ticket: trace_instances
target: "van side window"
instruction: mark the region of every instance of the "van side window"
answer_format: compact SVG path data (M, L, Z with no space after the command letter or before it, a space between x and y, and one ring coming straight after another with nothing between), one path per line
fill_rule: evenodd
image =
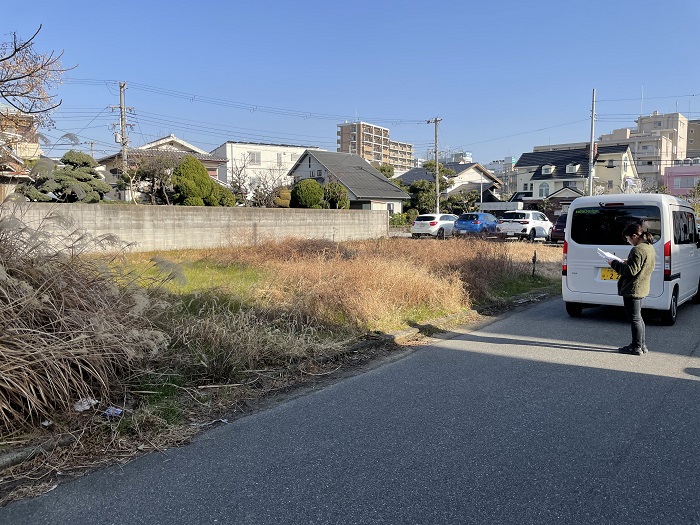
M674 234L673 238L675 244L694 244L696 235L695 223L693 214L685 211L673 211L673 230Z

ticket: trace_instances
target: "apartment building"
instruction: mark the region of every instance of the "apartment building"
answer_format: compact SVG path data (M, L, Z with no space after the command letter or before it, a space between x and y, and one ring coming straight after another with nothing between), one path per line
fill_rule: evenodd
M518 159L514 157L510 156L503 159L498 159L483 166L492 173L502 181L503 181L503 192L509 194L517 191L517 170L515 170L515 165Z
M337 139L337 152L350 153L355 153L374 165L388 164L393 166L396 172L404 172L414 167L413 156L413 145L408 143L395 141L390 139L390 129L360 121L348 123L338 124Z
M688 124L687 147L686 154L688 158L700 158L700 120L689 120Z
M601 135L598 142L602 145L629 144L635 161L639 178L647 188L662 185L665 168L675 165L687 157L688 118L679 113L660 114L656 111L649 116L638 117L636 131L628 128L616 129L612 133Z

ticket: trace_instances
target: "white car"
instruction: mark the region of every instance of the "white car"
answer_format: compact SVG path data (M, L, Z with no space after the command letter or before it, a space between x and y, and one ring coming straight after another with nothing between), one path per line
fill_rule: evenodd
M526 210L506 211L499 220L497 227L497 232L500 237L507 238L527 239L533 241L537 238L542 238L549 240L551 237L553 226L552 222L542 213L538 211Z
M453 235L454 223L458 218L455 214L424 214L417 216L411 227L411 233L413 238L418 238L422 236L430 236L438 239L442 239Z

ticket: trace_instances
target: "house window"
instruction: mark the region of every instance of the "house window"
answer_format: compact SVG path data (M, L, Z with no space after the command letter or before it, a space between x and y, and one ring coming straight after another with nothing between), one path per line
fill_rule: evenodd
M576 186L577 186L575 181L563 181L563 187L565 188L569 187L572 188L576 188Z
M547 175L551 174L553 170L553 166L549 165L546 165L542 167L542 174Z
M692 144L694 143L694 139L688 139L688 141L691 145Z
M623 162L623 173L626 173L628 169L628 162L629 161L625 160Z
M314 172L313 170L310 170L309 174L310 173L309 177L312 178L314 177Z
M298 156L298 154L292 153L290 156L290 160L291 162L295 162L297 160Z
M690 134L694 134L694 128L691 128L689 131Z
M322 170L317 170L317 175L318 177L322 177Z
M308 164L310 168L311 166L311 158L309 155L308 160Z
M549 193L549 184L545 182L546 183L541 183L539 186L539 197L548 197Z
M533 191L534 185L535 184L531 183L529 185L529 191Z
M610 159L609 161L608 159L607 167L610 168L614 168L614 160Z
M257 151L249 151L248 154L249 155L250 165L257 166L261 165L261 152Z

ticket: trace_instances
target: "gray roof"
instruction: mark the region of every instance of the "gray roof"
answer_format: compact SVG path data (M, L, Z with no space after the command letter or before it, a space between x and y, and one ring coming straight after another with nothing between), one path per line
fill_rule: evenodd
M404 200L411 197L390 181L380 172L357 154L308 150L300 158L294 168L301 163L302 159L308 154L317 159L328 171L334 177L360 200L372 198L390 200Z
M536 167L531 179L536 180L563 178L569 179L574 178L587 178L589 171L589 159L588 148L580 148L576 149L547 151L540 151L528 153L523 153L515 165L516 168L531 167ZM598 146L598 156L606 154L623 153L630 147L627 143L622 145ZM566 173L566 167L568 164L580 165L576 173ZM556 166L552 174L543 174L541 168L546 165Z
M400 179L404 185L408 186L417 181L424 180L434 182L435 179L433 171L429 171L422 167L416 167L395 178ZM455 173L450 177L454 177L465 171L475 167L480 168L486 173L491 173L478 163L474 162L465 164L456 162L451 162L443 164L446 169L450 169ZM490 175L491 179L491 185L490 187L498 181L493 175Z
M183 158L187 155L190 155L201 161L207 161L221 163L226 163L227 159L207 153L200 153L196 152L166 149L129 149L127 153L128 157L143 157L170 156L180 159ZM121 152L99 159L98 162L103 163L107 160L114 158L121 157Z

